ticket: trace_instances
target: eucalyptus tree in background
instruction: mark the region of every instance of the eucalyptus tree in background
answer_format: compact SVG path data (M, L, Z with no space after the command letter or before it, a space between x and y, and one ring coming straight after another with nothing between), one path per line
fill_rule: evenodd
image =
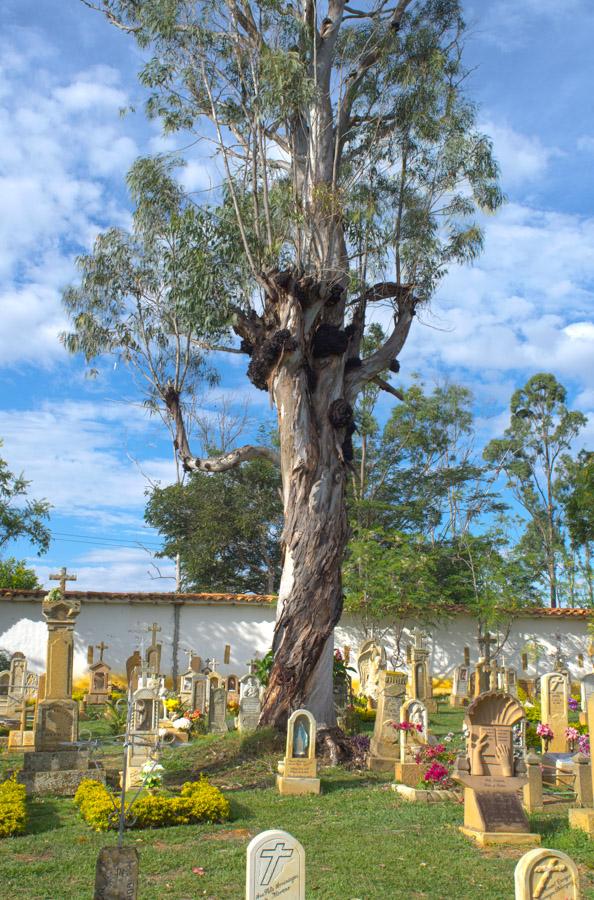
M562 467L557 486L557 492L564 511L565 524L568 530L571 549L577 559L577 564L582 574L586 589L587 599L590 606L594 608L594 574L592 562L594 546L594 452L582 449L575 460L566 454L562 458Z
M49 547L51 535L46 523L49 516L50 505L47 501L30 499L27 495L29 483L22 474L16 475L10 470L6 461L0 457L0 553L2 553L11 541L24 537L34 545L39 553L45 553ZM0 449L3 444L0 439Z
M484 450L484 458L505 473L508 487L530 517L527 537L541 554L546 567L546 579L551 609L558 606L558 567L561 554L561 515L555 483L563 453L568 450L587 420L581 412L569 410L566 403L567 391L551 373L538 373L530 378L524 386L513 393L510 404L510 424L502 438L492 440Z
M481 251L482 235L473 217L477 208L495 210L502 201L489 140L476 130L474 108L463 95L462 39L464 28L458 0L368 0L352 6L341 0L318 3L307 0L144 0L105 0L97 6L117 28L131 34L150 57L139 77L150 92L148 113L161 119L167 131L194 132L193 142L203 139L209 156L214 148L225 183L213 214L221 227L233 232L236 255L229 265L237 275L227 306L229 325L249 358L247 375L256 387L269 392L278 414L284 517L282 541L283 566L274 639L274 659L260 721L282 725L293 708L307 704L322 726L335 723L331 686L333 630L342 611L341 565L347 539L345 484L351 459L353 408L358 394L391 365L403 347L417 309L428 301L450 263L471 260ZM185 429L181 394L173 384L165 399L176 426L176 447L187 470L220 472L270 451L249 445L219 458L203 459L193 454ZM386 341L367 357L360 354L365 325L380 303L390 324ZM193 304L192 326L199 335L203 320L201 293Z

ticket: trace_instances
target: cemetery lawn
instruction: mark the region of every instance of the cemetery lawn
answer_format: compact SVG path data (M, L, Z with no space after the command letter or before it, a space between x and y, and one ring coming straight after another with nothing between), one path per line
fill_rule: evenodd
M140 855L140 900L188 900L199 897L214 900L241 900L244 896L246 846L253 835L268 828L286 829L302 842L306 852L306 896L335 900L415 900L420 897L435 900L504 900L513 896L513 869L522 851L511 848L481 851L466 841L458 831L464 808L455 801L430 805L405 803L390 788L391 776L326 768L321 770L323 795L307 797L279 797L274 787L274 771L283 751L276 737L266 732L242 740L236 732L222 737L209 734L184 748L165 752L166 785L173 789L202 772L225 792L232 804L232 820L221 825L184 826L126 833L126 843L138 848ZM101 847L116 843L115 834L94 834L80 819L71 799L29 800L29 834L0 841L0 896L25 900L90 900L93 895L95 861ZM581 832L568 830L566 807L556 803L551 812L532 817L532 828L543 835L543 845L567 851L579 865L585 900L594 900L594 842ZM442 706L433 720L434 730L442 733L459 728L461 713ZM114 747L102 757L110 776L118 767L119 755ZM18 755L1 757L4 774L20 762Z

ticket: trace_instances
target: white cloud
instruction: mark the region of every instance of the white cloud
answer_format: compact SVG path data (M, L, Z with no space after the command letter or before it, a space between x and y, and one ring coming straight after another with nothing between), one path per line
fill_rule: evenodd
M551 158L559 155L560 151L554 148L545 147L537 136L525 135L516 131L509 125L487 121L480 125L481 130L490 135L493 140L495 156L500 165L503 188L514 187L539 178L544 174Z
M80 554L70 553L68 557L69 567L74 570L77 576L76 588L81 590L122 592L133 591L172 591L175 586L175 567L167 560L154 560L150 554L141 549L116 548L112 550L92 550ZM49 575L55 570L55 565L40 563L36 560L29 560L42 584L50 586Z
M127 103L127 93L118 85L119 73L109 66L95 66L68 79L59 74L59 61L33 31L22 30L0 45L0 92L4 100L0 112L0 309L2 313L2 333L0 337L0 367L24 361L46 364L63 354L56 335L65 323L59 295L63 286L74 278L74 256L90 246L99 230L109 224L122 224L128 218L119 198L123 175L139 151L126 123L118 118L117 109ZM30 77L35 66L36 79Z

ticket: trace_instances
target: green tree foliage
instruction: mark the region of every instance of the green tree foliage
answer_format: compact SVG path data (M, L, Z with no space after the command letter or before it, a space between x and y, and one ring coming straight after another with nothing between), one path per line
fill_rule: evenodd
M219 474L193 473L186 483L156 488L151 492L145 514L146 521L161 533L165 540L161 556L174 557L179 553L183 589L193 591L274 593L278 588L280 569L279 535L282 525L282 506L279 494L280 479L277 468L265 460L253 460L240 467Z
M42 587L37 578L35 571L27 567L24 560L18 560L13 557L4 560L0 560L0 588L18 589L25 590L36 590Z
M557 492L564 511L565 522L569 536L572 557L585 582L588 601L590 606L594 606L594 575L592 562L594 539L594 452L582 450L574 460L566 454L562 458L562 469L557 484Z
M567 391L551 373L540 373L531 377L524 387L514 392L510 404L510 424L502 438L492 440L484 450L484 458L505 474L508 487L530 517L531 529L528 538L533 547L538 546L545 564L544 570L548 588L550 607L558 606L558 572L561 542L560 538L561 516L555 488L555 482L562 454L570 448L571 444L587 420L581 412L569 410L566 403Z
M16 475L10 471L5 460L0 457L0 553L9 542L18 538L25 537L36 547L39 553L43 553L47 551L50 541L50 533L45 523L49 516L50 504L46 501L32 500L27 497L27 490L29 483L22 475Z

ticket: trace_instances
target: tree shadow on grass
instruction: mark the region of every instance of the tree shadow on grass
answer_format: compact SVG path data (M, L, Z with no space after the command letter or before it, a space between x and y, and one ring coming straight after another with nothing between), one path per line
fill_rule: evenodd
M254 812L245 804L236 800L232 795L229 799L231 811L229 821L233 822L239 819L246 820L254 819L256 817Z
M531 824L535 831L541 835L544 839L557 835L559 831L567 830L568 826L567 816L560 815L558 816L551 816L544 818L531 818Z
M65 824L64 818L61 814L60 803L50 798L42 800L27 800L27 807L28 818L27 829L27 834L32 835L41 834L49 831L53 831Z
M321 778L322 782L321 789L322 793L328 794L346 790L357 790L375 788L383 784L375 780L362 779L358 780L343 778L339 778L325 779L322 773Z

